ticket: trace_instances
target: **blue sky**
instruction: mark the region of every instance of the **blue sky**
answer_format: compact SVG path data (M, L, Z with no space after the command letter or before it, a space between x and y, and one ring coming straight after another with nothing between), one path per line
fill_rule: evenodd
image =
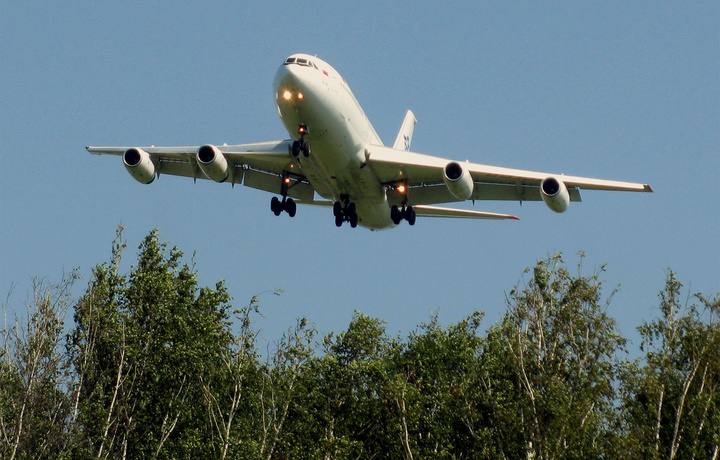
M486 311L488 326L505 312L505 296L522 278L523 269L560 251L572 269L584 250L586 274L605 263L606 294L621 283L609 309L625 335L634 338L634 327L657 315L657 297L670 267L692 292L720 292L720 5L716 2L553 2L552 7L535 2L455 2L451 8L432 2L29 2L2 2L0 10L0 294L16 285L10 304L20 307L35 275L56 282L64 272L78 266L83 277L76 290L82 292L94 265L108 260L116 226L123 224L128 245L125 261L128 268L144 235L157 226L163 239L192 255L204 286L224 278L237 305L266 290L284 289L283 296L262 296L262 337L271 342L304 314L323 334L346 327L355 309L387 321L388 333L405 335L437 310L442 324L454 323L478 309ZM296 52L316 54L342 73L386 144L391 144L407 108L418 118L412 150L461 160L542 171L650 183L655 194L583 192L583 200L559 216L540 203L477 203L474 209L517 214L522 221L493 221L419 219L417 225L381 232L335 227L330 210L301 207L295 219L270 213L270 195L251 189L165 176L146 187L130 177L118 157L96 157L85 152L85 145L198 145L206 143L243 143L287 138L272 103L271 80L285 57Z

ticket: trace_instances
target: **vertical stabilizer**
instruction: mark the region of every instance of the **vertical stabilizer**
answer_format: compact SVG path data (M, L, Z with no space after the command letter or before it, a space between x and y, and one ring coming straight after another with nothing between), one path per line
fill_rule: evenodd
M415 125L417 121L412 111L408 110L406 114L393 146L396 149L409 151L411 143Z

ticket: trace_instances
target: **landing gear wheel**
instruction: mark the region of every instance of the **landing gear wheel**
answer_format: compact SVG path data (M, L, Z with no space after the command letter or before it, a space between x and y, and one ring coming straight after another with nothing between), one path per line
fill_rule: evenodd
M311 146L310 143L303 142L302 145L301 149L304 157L309 157L312 152Z
M271 200L271 209L273 213L277 216L278 216L282 213L283 209L283 205L277 197L273 196Z
M348 195L343 195L341 198L342 201L338 201L333 204L333 214L335 218L336 227L341 227L344 222L349 222L352 228L356 228L359 222L359 217L357 213L357 208L355 203L350 203Z
M395 225L399 225L402 219L403 219L402 212L397 206L393 205L391 208L391 219Z
M416 213L412 207L411 206L406 209L406 217L405 217L408 222L410 226L414 226L414 225L416 221Z
M347 220L349 221L352 228L354 228L357 226L359 218L358 217L356 209L356 204L354 203L350 203L347 208L346 215Z
M293 157L297 157L300 155L301 149L301 145L300 141L294 141L292 144L292 153Z
M294 217L296 215L297 207L297 206L293 199L289 198L288 198L283 205L283 209L288 213L290 217Z

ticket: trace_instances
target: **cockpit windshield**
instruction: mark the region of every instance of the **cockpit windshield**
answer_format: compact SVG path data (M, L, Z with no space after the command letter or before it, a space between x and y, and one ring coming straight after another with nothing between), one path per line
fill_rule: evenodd
M310 60L306 58L302 58L290 57L288 58L287 58L284 64L287 65L294 64L309 67L313 67L318 70L318 67Z

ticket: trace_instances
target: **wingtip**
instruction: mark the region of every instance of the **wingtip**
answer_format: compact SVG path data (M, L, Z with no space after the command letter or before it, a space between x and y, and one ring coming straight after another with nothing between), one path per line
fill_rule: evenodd
M646 192L654 193L654 191L650 184L645 184L644 187Z

